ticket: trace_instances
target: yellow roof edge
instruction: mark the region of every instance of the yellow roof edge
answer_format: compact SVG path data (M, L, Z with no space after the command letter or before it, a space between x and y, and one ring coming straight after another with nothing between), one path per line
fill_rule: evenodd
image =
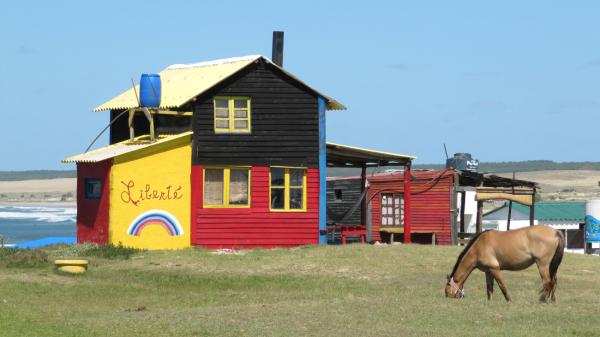
M400 157L414 159L418 158L416 156L400 154L388 152L374 150L358 147L345 145L337 143L330 142L326 142L326 145L334 146L342 148L346 148L354 150L362 151L370 153L376 155L380 154L381 155Z
M173 135L167 135L163 138L156 141L152 143L147 144L147 146L134 148L132 147L130 151L125 152L116 154L99 160L82 160L78 161L78 158L83 158L84 156L88 156L100 153L105 152L110 149L119 147L124 145L128 145L129 140L125 140L120 142L86 152L66 158L60 161L63 163L92 162L99 162L108 159L119 157L127 154L145 149L152 148L161 145L173 142L174 141L191 135L194 133L191 131L185 132ZM146 134L134 138L134 141L138 141L146 137L150 136Z

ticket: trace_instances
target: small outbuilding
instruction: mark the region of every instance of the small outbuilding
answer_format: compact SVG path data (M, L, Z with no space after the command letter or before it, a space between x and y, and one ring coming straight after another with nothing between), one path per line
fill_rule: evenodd
M577 201L569 202L560 202L552 201L550 202L536 202L534 211L535 215L534 224L545 225L563 231L569 249L584 249L585 203ZM483 215L483 228L488 229L507 230L509 205L510 204L506 203L500 207L488 212ZM513 203L510 218L510 229L514 229L529 226L529 207L518 203Z
M361 183L358 177L328 177L328 206L330 222L336 222L340 225L355 225L358 218L352 213L356 211L353 206L362 198L369 206L362 209L369 209L367 217L360 220L360 224L367 224L367 236L372 241L392 242L396 241L441 244L454 244L463 242L475 233L482 230L483 201L494 199L514 200L534 205L536 186L534 182L524 181L467 171L447 169L439 170L391 171L370 175ZM368 192L363 196L359 191L364 185ZM528 224L532 224L532 212L531 210Z
M191 140L192 132L186 132L176 135L160 135L156 141L150 141L149 136L142 136L68 158L64 162L77 164L77 242L109 243L115 245L122 244L129 247L149 249L172 249L190 247L190 208Z

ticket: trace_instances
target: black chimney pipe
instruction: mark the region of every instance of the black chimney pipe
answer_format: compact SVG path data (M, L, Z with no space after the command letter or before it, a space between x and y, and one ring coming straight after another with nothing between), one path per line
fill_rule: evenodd
M284 32L282 31L273 31L272 57L272 61L277 65L281 67L283 67L283 58L284 36Z

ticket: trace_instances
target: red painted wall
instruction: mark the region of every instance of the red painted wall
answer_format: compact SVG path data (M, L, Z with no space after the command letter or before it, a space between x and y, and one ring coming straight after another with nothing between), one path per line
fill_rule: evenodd
M101 244L108 243L109 204L110 182L110 169L113 161L109 159L98 163L77 163L77 243L91 242ZM84 182L86 178L99 178L101 182L102 195L100 199L85 199Z
M192 166L192 205L191 238L192 244L198 245L211 249L230 248L285 247L319 243L319 169L307 169L307 212L270 212L269 207L269 167L253 167L251 171L251 207L242 209L220 208L202 208L203 199L202 194L202 182L203 166Z
M451 244L451 231L450 222L452 214L450 212L451 207L450 199L454 176L454 171L450 170L439 171L411 172L417 181L412 181L411 187L412 191L411 195L412 199L411 208L412 216L411 227L412 231L427 231L436 232L436 244ZM373 240L380 240L379 233L381 221L381 193L392 192L404 193L404 178L402 172L388 175L369 177L369 197L372 203Z

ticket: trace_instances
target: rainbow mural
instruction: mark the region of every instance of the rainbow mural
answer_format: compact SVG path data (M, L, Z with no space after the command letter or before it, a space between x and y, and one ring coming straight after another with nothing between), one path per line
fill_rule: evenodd
M156 225L164 228L170 236L179 236L183 235L183 230L179 222L176 217L166 211L153 209L143 213L133 220L128 230L128 234L132 236L139 236L144 228L149 226Z

